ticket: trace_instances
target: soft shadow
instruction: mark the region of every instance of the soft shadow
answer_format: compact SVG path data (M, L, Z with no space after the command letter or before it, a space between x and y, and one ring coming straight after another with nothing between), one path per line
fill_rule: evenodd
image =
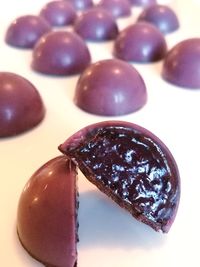
M161 76L163 65L164 61L162 60L155 62L152 63L152 69L154 72L160 76Z
M121 208L101 193L94 190L80 193L79 199L80 201L80 205L78 214L79 220L79 237L80 241L79 246L82 247L92 247L96 246L105 247L116 247L124 249L131 249L136 248L149 249L155 247L159 247L163 245L166 239L166 235L156 232L149 227L133 218L130 214Z

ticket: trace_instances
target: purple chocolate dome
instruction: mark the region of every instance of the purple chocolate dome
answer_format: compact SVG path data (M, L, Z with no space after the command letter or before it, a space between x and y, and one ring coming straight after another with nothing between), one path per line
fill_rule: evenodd
M33 257L41 262L46 266L51 266L72 267L76 266L77 256L76 246L77 238L77 224L76 220L77 208L76 173L76 169L74 164L65 157L61 156L49 161L34 173L25 186L20 197L18 206L17 223L17 229L20 240L23 246Z
M190 39L187 39L175 45L167 54L164 61L162 73L162 77L167 81L175 85L188 88L200 88L200 38L194 38Z
M175 13L170 7L163 5L154 5L147 7L140 15L137 21L145 21L154 24L161 32L165 34L173 32L179 28L179 22L177 17Z
M55 75L71 75L80 73L89 65L90 61L90 54L88 49L84 41L76 33L64 31L52 31L46 35L41 38L37 43L33 51L32 68L38 72L46 74Z
M131 15L131 5L129 1L130 0L101 0L98 4L98 6L102 7L109 11L113 16L117 18L122 17L126 17L130 15Z
M52 26L63 26L71 24L74 22L76 15L76 11L72 4L69 2L61 0L55 0L57 1L52 1L47 3L41 10L40 12L40 16L47 20Z
M109 60L103 60L95 63L89 66L82 74L79 79L76 87L75 96L74 100L76 105L82 109L90 113L105 116L114 116L127 114L135 111L139 109L144 106L147 100L147 95L145 83L140 75L136 70L136 69L129 64L123 61L115 59L111 59Z
M59 146L60 151L74 162L89 181L93 183L99 189L123 208L130 212L138 221L145 223L157 231L165 233L169 231L175 219L179 203L181 187L180 186L180 179L177 164L170 151L160 139L148 130L130 122L122 121L104 121L86 126L68 138L64 143Z
M45 109L41 98L36 88L26 79L16 74L8 72L0 72L0 137L5 137L14 136L29 130L37 125L43 120L45 113Z
M33 48L33 47L40 37L51 30L51 28L48 22L43 18L39 16L31 15L27 15L16 18L12 23L11 23L7 30L5 39L6 43L12 46L22 48Z
M112 15L106 10L102 9L104 8L99 8L95 7L88 10L82 13L76 20L74 24L74 30L84 39L91 41L99 41L110 40L115 39L118 33L118 27L116 22Z
M77 10L84 10L89 8L93 6L93 1L91 0L65 0L71 3Z
M126 61L130 61L142 63L153 62L160 60L164 57L167 51L167 47L165 39L162 33L156 27L149 23L140 22L135 24L131 25L126 28L120 33L115 41L113 54L118 58Z
M146 6L153 5L157 3L157 0L129 0L129 1L132 5L139 6Z

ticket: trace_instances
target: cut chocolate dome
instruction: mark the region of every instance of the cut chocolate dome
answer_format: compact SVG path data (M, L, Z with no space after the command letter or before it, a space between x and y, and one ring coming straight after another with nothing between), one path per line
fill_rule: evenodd
M47 267L75 267L77 260L76 241L77 243L77 203L76 176L76 166L64 156L60 156L53 159L48 162L35 172L25 186L20 198L18 207L17 226L18 235L21 242L25 249L36 259L43 263Z
M121 121L107 121L87 126L76 133L59 146L60 151L67 155L67 157L76 163L87 179L97 186L100 190L110 197L118 204L127 210L138 220L150 226L157 231L168 232L174 220L177 211L180 195L180 182L178 169L175 161L172 155L168 149L159 138L147 130L135 124Z

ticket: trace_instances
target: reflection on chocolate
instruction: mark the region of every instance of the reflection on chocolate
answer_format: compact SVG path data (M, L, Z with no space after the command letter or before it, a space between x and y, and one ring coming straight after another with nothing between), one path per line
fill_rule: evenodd
M162 72L162 77L167 81L177 86L196 89L200 89L200 38L194 38L190 39L187 39L175 45L167 54L164 61Z
M13 73L5 72L0 72L0 137L5 137L14 136L31 129L40 123L44 117L45 113L45 109L41 98L36 88L27 80L21 76Z
M82 13L76 20L74 24L74 30L84 39L91 41L99 41L110 40L115 39L118 33L118 27L116 22L112 15L107 11L102 8L92 8Z
M115 59L111 59L109 60L105 60L99 61L89 66L83 73L80 77L76 86L75 96L74 100L76 105L82 109L90 113L99 115L108 116L114 116L126 114L133 112L139 109L144 106L147 100L147 93L145 84L142 78L135 68L129 64L123 61Z
M149 23L143 22L139 22L129 26L120 32L118 36L115 41L113 54L118 58L127 61L142 63L154 62L162 59L165 55L167 51L167 47L165 39L162 33L153 25Z
M71 3L77 10L84 10L89 8L93 6L93 1L91 0L65 0Z
M15 47L24 48L33 48L35 44L41 36L50 31L52 29L51 28L48 22L43 18L39 16L31 15L26 15L18 18L13 21L9 26L6 32L5 40L7 44L8 44Z
M52 1L48 2L45 6L44 5L40 12L40 16L47 20L51 26L63 26L71 24L74 22L76 15L76 11L71 3L66 1L60 0L55 0L57 1Z
M137 21L145 21L151 23L157 27L163 34L165 34L173 32L179 28L179 22L177 17L175 13L170 7L163 5L154 5L147 7L140 15Z
M113 16L117 18L122 17L126 17L130 15L131 15L131 5L129 1L130 0L100 0L98 4L98 6L102 7L109 11Z
M76 267L77 255L76 247L77 237L77 208L76 175L76 169L74 164L69 160L66 157L60 156L49 161L33 174L25 186L20 198L18 208L17 225L17 229L20 241L26 250L35 258L47 266L72 267Z
M32 61L32 67L35 71L46 74L55 75L67 75L78 74L82 72L89 64L91 59L89 51L84 41L75 33L64 31L52 31L41 38L34 47Z
M179 202L180 192L180 181L179 174L175 160L170 152L160 139L146 129L132 123L121 121L106 121L90 125L80 130L65 141L59 148L65 155L75 162L87 179L97 186L100 190L110 197L118 204L130 212L138 220L145 223L157 231L168 232L175 218Z

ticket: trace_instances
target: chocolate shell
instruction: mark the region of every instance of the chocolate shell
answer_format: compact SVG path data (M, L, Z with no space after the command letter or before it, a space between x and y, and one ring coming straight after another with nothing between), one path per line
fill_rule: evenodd
M150 226L157 231L168 232L175 218L179 202L180 194L180 181L178 169L175 161L171 153L161 140L149 131L139 126L132 123L119 121L107 121L87 126L76 133L59 146L60 151L77 164L87 179L97 186L102 191L122 207L129 211L136 219Z
M76 241L77 243L77 203L76 176L76 166L64 156L60 156L49 161L33 174L25 186L20 198L18 207L17 224L17 229L19 238L23 246L28 252L33 257L44 264L48 267L52 266L61 267L75 267L77 260Z

